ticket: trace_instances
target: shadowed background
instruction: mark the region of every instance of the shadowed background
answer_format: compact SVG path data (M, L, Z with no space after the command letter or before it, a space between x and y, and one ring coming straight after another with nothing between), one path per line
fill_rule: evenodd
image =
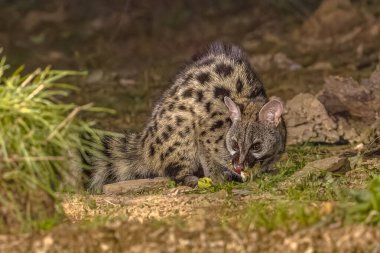
M245 0L196 1L184 0L171 1L141 0L86 1L82 0L72 1L11 1L1 0L0 5L0 44L13 67L25 63L27 71L42 66L51 65L55 68L89 70L88 76L74 81L82 88L70 98L77 103L95 102L99 105L116 109L117 115L100 115L100 125L110 130L132 129L136 130L142 127L154 103L176 72L195 53L212 41L219 40L236 43L247 51L253 64L261 75L269 94L288 99L301 92L315 93L322 87L324 77L332 74L349 75L356 78L367 77L376 66L378 53L380 4L375 1L352 1L344 0L322 1L306 0L271 1Z

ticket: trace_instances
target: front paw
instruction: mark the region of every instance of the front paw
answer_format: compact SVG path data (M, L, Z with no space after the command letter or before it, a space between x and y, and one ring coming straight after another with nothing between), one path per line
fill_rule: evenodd
M224 171L223 174L224 178L226 181L230 181L243 182L243 178L238 174L232 171L228 170L226 171Z
M198 185L198 180L199 178L195 176L187 176L183 179L183 183L186 187L187 186L194 188Z

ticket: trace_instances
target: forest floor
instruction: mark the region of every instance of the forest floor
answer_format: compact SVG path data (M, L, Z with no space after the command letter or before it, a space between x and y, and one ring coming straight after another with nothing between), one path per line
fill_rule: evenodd
M176 71L193 53L213 40L222 40L237 43L245 49L261 76L269 95L278 95L285 101L302 92L316 94L323 87L324 79L332 74L357 79L368 78L378 63L380 34L380 5L354 1L326 1L323 8L305 4L277 4L273 1L222 1L218 4L180 1L170 4L163 1L124 1L107 3L96 1L89 7L87 1L81 0L74 5L69 1L43 1L38 5L32 5L27 1L21 1L17 4L0 3L0 44L13 66L25 64L27 70L47 65L57 68L88 70L88 76L73 81L79 84L80 90L72 95L71 100L81 104L90 102L115 109L115 114L101 114L97 119L99 128L115 131L141 129L153 105ZM123 195L93 195L83 192L62 194L65 220L57 225L47 224L34 233L0 235L0 252L279 252L380 252L380 228L370 224L373 217L361 217L361 211L354 208L360 202L360 191L367 188L371 179L380 173L380 159L376 154L367 158L355 148L357 143L343 145L306 144L289 146L278 166L280 172L275 175L257 175L245 183L213 186L205 189L194 189L168 184L148 192ZM347 158L347 168L342 172L314 171L296 180L293 175L310 162L333 156L343 156L347 153L355 153Z
M380 248L380 229L370 224L370 219L354 208L359 202L350 194L366 187L369 180L375 175L380 173L379 158L366 159L358 161L359 155L350 160L349 170L344 173L329 173L325 171L316 171L309 173L299 180L292 177L294 171L301 171L303 166L309 162L340 153L350 147L329 148L309 145L303 147L289 148L285 157L280 163L280 173L276 175L263 175L243 184L228 184L202 189L195 189L167 184L147 192L131 192L121 195L93 195L86 193L63 193L63 208L66 215L66 220L52 229L48 226L39 232L20 235L0 235L0 248L2 252L226 252L377 252Z

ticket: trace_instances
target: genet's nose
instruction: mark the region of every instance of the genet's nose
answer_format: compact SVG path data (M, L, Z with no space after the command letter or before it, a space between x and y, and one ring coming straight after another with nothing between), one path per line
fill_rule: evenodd
M234 169L239 175L244 169L244 165L242 164L236 164L234 165Z

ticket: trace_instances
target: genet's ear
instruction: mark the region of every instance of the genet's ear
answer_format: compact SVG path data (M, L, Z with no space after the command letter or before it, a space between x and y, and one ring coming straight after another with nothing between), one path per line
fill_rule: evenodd
M224 98L224 102L229 111L231 120L234 122L240 120L241 118L241 113L239 108L229 97L225 96Z
M271 98L261 109L259 113L259 121L264 122L269 122L267 123L272 124L275 126L277 126L281 120L281 116L284 110L283 105L279 100L275 98Z

